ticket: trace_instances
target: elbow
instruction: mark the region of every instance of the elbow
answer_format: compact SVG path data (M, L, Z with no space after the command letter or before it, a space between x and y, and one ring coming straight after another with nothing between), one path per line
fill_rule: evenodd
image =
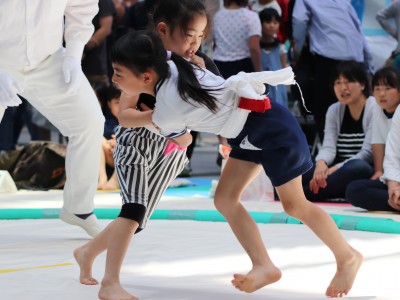
M121 127L123 127L127 128L132 127L132 122L129 122L128 119L120 115L118 115L118 122Z

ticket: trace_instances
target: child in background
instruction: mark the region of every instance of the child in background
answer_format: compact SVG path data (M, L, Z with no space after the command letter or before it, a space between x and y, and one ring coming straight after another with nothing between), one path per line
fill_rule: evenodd
M136 119L126 118L120 115L119 120L121 125L116 132L117 142L114 157L123 204L119 217L108 225L104 230L93 239L74 251L74 255L80 267L80 283L88 285L98 284L97 280L92 277L92 265L97 255L107 250L106 268L99 293L99 299L137 299L122 288L119 279L121 266L128 246L134 233L141 231L144 227L167 187L183 169L187 162L185 148L176 146L163 136L150 124L145 127L137 127L131 124ZM220 74L210 58L198 51L204 35L207 31L208 15L202 0L164 0L158 2L154 9L152 20L154 29L160 37L165 47L172 50L186 59L215 73ZM145 107L154 107L155 100L151 93L128 97L123 92L120 102L120 113L130 107L136 112ZM139 83L134 80L129 83L132 87L136 87ZM114 73L114 77L121 76Z
M105 118L104 131L102 143L102 149L100 166L99 180L97 190L114 190L119 188L116 174L114 164L113 152L116 141L115 137L115 133L118 126L118 115L120 98L121 92L115 86L102 86L96 90L96 94L99 100Z
M275 71L287 67L286 51L285 46L281 44L277 38L277 34L279 29L281 18L277 11L273 8L264 8L259 14L260 19L262 26L262 36L260 41L262 70L267 71ZM275 87L268 86L268 93L269 97L285 107L288 107L288 100L287 87L283 85L279 85Z
M312 163L307 142L298 123L289 110L262 95L265 91L264 82L272 85L283 84L295 84L294 75L290 68L273 72L241 73L226 80L194 65L174 53L166 53L158 36L150 32L135 32L124 36L114 45L111 58L115 72L113 82L126 94L132 96L142 93L156 93L156 109L140 112L131 107L125 107L119 117L132 119L132 126L154 125L162 135L174 138L174 142L181 146L187 146L191 141L189 129L218 134L227 137L232 150L220 178L214 200L215 205L228 222L236 236L249 256L254 267L246 274L233 274L232 283L236 289L250 293L281 279L281 271L272 263L263 242L257 225L240 202L240 195L252 179L264 169L276 188L286 213L298 219L311 228L314 232L333 252L337 265L336 273L326 291L328 297L341 297L349 292L363 259L362 255L350 246L341 234L332 218L323 210L307 200L302 191L301 175L312 167Z
M385 147L389 131L392 127L392 119L395 112L400 103L400 71L393 67L386 67L377 71L373 76L372 83L373 94L378 105L375 110L373 116L372 148L374 161L374 173L371 179L366 179L354 181L349 184L346 190L346 198L352 205L372 211L390 211L397 210L388 203L388 187L384 181L380 181L381 177L386 171L383 167L385 152Z

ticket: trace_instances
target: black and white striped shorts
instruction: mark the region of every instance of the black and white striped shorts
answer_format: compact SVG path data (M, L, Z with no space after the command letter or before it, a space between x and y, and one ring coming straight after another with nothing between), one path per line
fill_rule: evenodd
M133 203L142 205L146 208L146 212L143 221L139 226L142 230L147 222L169 184L173 180L180 174L188 162L186 151L176 150L167 155L163 155L168 141L163 137L145 128L128 128L118 127L116 134L117 138L117 143L114 150L114 160L123 203Z

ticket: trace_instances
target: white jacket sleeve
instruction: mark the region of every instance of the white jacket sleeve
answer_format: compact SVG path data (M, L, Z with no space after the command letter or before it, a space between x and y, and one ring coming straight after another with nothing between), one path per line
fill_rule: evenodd
M337 151L337 145L338 135L340 131L340 127L339 129L337 125L341 123L336 119L340 118L339 108L340 109L339 103L333 103L328 109L326 116L324 132L324 137L321 149L320 149L316 158L316 161L320 160L324 160L328 166L331 166L335 159Z
M64 36L66 43L66 56L70 56L81 59L84 47L93 34L94 32L94 27L92 21L95 16L98 12L98 0L69 0L65 9L65 29Z

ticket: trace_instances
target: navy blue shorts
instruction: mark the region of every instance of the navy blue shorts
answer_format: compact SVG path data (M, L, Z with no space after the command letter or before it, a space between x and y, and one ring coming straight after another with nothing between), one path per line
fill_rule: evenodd
M237 137L228 141L232 148L230 157L263 165L264 170L274 186L279 186L303 174L310 169L313 165L308 144L304 134L296 119L288 109L273 101L271 101L272 108L263 113L251 112L248 117L243 129Z

